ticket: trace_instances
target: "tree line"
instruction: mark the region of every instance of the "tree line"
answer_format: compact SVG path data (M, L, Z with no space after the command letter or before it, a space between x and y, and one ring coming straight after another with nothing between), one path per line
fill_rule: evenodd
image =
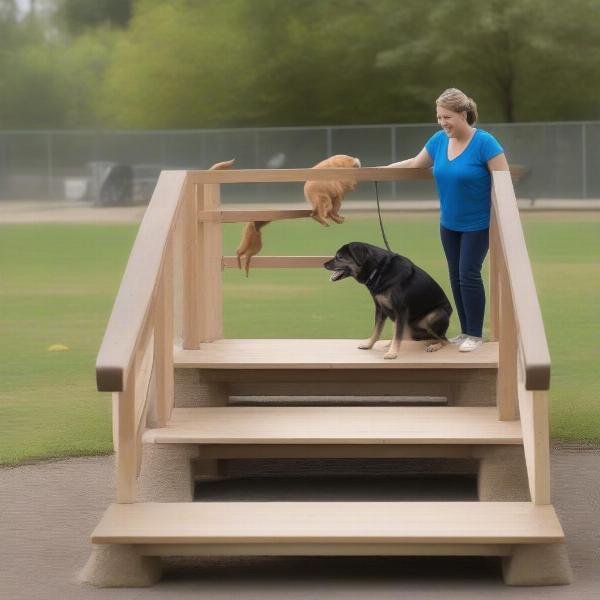
M330 125L382 123L431 122L435 97L446 87L459 87L477 101L482 121L599 120L600 114L600 0L402 0L147 0L36 0L24 15L16 0L0 0L0 129L43 128L133 128L156 129Z

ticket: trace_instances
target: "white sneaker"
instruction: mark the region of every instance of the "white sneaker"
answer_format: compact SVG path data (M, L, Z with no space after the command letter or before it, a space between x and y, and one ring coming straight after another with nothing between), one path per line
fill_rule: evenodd
M460 344L459 349L460 352L470 352L480 347L483 343L482 338L478 337L470 336L466 336L466 339Z
M461 332L460 334L448 340L450 344L459 345L469 337L465 334Z

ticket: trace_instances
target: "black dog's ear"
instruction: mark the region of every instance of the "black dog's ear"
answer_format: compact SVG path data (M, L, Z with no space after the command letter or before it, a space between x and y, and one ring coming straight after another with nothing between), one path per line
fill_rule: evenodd
M369 253L368 247L361 243L352 242L347 245L349 253L356 264L360 266L364 265L367 260Z

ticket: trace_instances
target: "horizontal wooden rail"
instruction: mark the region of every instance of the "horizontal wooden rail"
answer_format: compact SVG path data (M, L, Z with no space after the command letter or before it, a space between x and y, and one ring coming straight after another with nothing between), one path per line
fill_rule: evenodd
M174 224L184 191L186 172L180 171L162 171L134 243L121 283L96 361L96 375L98 391L123 391L139 345L149 319L151 306L165 257L168 239Z
M303 218L309 218L312 214L312 210L308 209L291 209L289 210L245 210L203 211L198 213L198 220L202 222L213 222L230 223L256 221L272 221Z
M519 344L522 354L525 388L529 390L548 390L550 382L550 357L539 303L530 262L526 246L510 173L503 171L493 171L493 202L498 224L499 240L506 265L507 276L514 309L514 316L517 326Z
M330 256L256 256L252 258L251 267L254 268L323 268L323 263L333 258ZM223 268L238 268L237 256L223 256L222 261Z
M386 181L409 180L432 180L432 172L428 169L403 168L369 167L371 168L345 169L262 169L189 171L189 176L191 184L244 183L285 182L304 182L308 180L319 181L350 179L358 181Z

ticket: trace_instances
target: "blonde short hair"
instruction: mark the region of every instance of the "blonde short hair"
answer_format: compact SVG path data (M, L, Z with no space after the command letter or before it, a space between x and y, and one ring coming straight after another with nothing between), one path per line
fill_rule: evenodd
M478 117L477 108L475 101L460 90L455 88L448 88L436 99L436 105L440 106L449 110L456 112L467 112L467 121L469 125L474 125L476 122Z

